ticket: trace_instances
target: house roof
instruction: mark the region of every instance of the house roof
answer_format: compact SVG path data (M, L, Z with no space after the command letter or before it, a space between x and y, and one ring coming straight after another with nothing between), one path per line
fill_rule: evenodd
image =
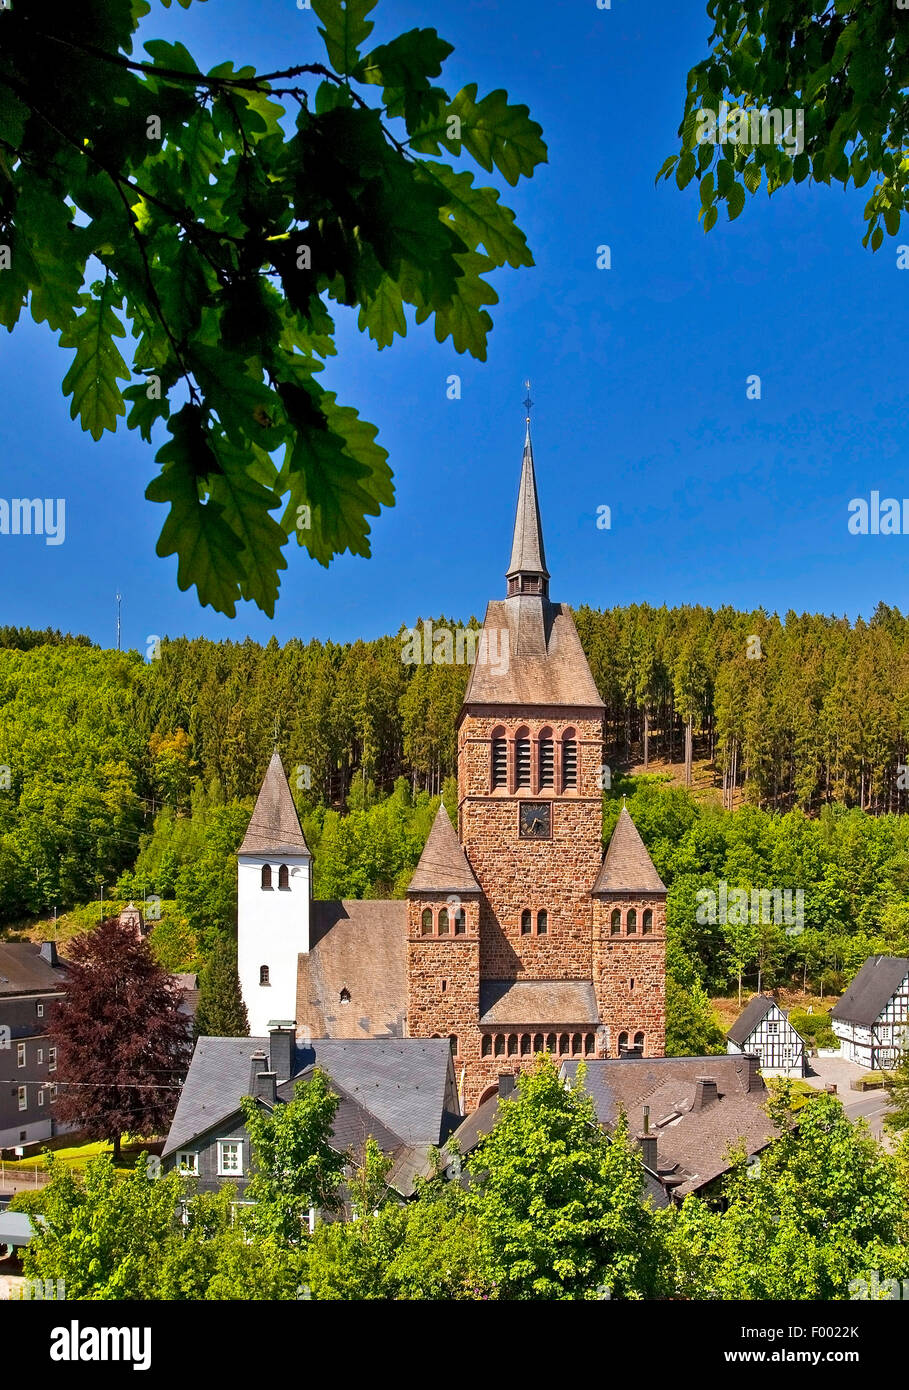
M311 857L300 823L280 757L276 750L270 760L246 834L239 850L239 854L272 854Z
M282 1101L292 1098L296 1082L311 1076L314 1065L326 1071L340 1100L332 1136L338 1149L359 1148L370 1134L386 1152L393 1153L402 1173L423 1171L429 1147L445 1141L453 1120L444 1106L450 1091L452 1060L448 1039L347 1040L321 1039L296 1047L295 1075L277 1089ZM269 1038L202 1038L197 1043L163 1152L165 1157L188 1145L239 1114L241 1098L249 1092L250 1061L256 1052L269 1053Z
M465 853L459 841L444 804L440 804L428 838L416 869L408 887L408 892L436 892L473 893L481 891Z
M909 958L880 955L870 957L863 965L841 998L831 1011L831 1018L863 1025L870 1025L877 1021L886 1005L899 988L909 972Z
M64 990L66 981L66 965L62 960L54 967L41 955L41 944L29 942L0 942L0 996Z
M479 1008L481 1024L563 1026L598 1023L599 1017L591 981L571 980L487 980L480 980Z
M311 903L310 952L298 955L296 1020L299 1030L308 1030L311 1036L343 1038L403 1037L406 1005L406 949L408 905L405 899L324 901L315 900ZM349 1002L342 1003L342 991L349 995Z
M586 1059L585 1089L592 1095L599 1122L611 1129L623 1109L628 1116L632 1135L640 1130L643 1121L642 1106L650 1105L650 1130L657 1135L657 1172L660 1179L678 1197L696 1191L728 1169L728 1151L742 1140L749 1155L760 1151L776 1134L764 1108L768 1093L759 1077L755 1079L755 1090L749 1090L749 1061L747 1055L735 1054L723 1056L672 1058ZM717 1080L718 1100L699 1109L698 1079L706 1076ZM560 1074L574 1081L580 1061L565 1061Z
M549 577L546 567L541 523L537 496L529 418L526 427L521 476L511 556L507 573L507 578L522 573Z
M627 809L624 805L621 810L599 873L592 890L592 894L606 894L630 892L645 893L665 893L666 889Z
M605 709L587 662L569 607L536 595L519 595L488 603L483 628L462 708L479 705L558 706L589 709L599 713Z
M778 1007L772 997L760 994L753 997L728 1031L726 1036L731 1041L738 1044L742 1044L747 1040L758 1025L773 1009Z

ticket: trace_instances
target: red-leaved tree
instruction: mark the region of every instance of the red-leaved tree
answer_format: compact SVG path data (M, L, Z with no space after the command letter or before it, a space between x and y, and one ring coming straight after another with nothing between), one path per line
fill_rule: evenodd
M57 1120L77 1124L90 1138L112 1140L115 1160L119 1157L121 1134L153 1135L165 1132L173 1115L191 1050L187 1017L180 1012L180 995L175 981L158 966L146 942L111 918L94 930L67 943L67 997L53 1007L50 1022L51 1043L57 1047Z

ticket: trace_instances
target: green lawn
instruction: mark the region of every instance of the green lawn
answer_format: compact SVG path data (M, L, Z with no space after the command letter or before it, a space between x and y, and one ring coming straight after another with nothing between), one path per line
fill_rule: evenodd
M100 1155L112 1155L114 1146L109 1142L100 1141L73 1146L64 1139L49 1140L45 1147L53 1152L56 1159L75 1170L83 1170L90 1160ZM45 1167L45 1154L43 1150L33 1156L17 1160L3 1160L3 1169L14 1175ZM120 1164L115 1171L125 1174L134 1167L139 1154L148 1147L147 1141L126 1144L122 1146Z

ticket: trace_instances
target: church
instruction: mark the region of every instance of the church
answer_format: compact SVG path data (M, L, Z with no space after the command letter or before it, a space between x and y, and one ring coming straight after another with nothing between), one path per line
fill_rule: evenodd
M238 859L238 967L252 1037L267 1035L270 1023L295 1024L298 1039L449 1038L463 1110L472 1110L496 1090L499 1075L525 1067L544 1049L560 1061L663 1055L665 1043L665 888L625 807L602 855L603 708L569 608L550 598L528 418L513 540L504 597L489 602L478 649L507 653L508 660L474 662L458 720L458 829L441 805L404 900L320 901L312 897L312 863L279 754L272 756Z

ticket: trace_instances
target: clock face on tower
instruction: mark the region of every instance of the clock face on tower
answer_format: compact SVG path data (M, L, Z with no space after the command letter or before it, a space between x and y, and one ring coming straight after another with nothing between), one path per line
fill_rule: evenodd
M542 840L551 838L551 803L521 802L519 809L519 832L520 838Z

